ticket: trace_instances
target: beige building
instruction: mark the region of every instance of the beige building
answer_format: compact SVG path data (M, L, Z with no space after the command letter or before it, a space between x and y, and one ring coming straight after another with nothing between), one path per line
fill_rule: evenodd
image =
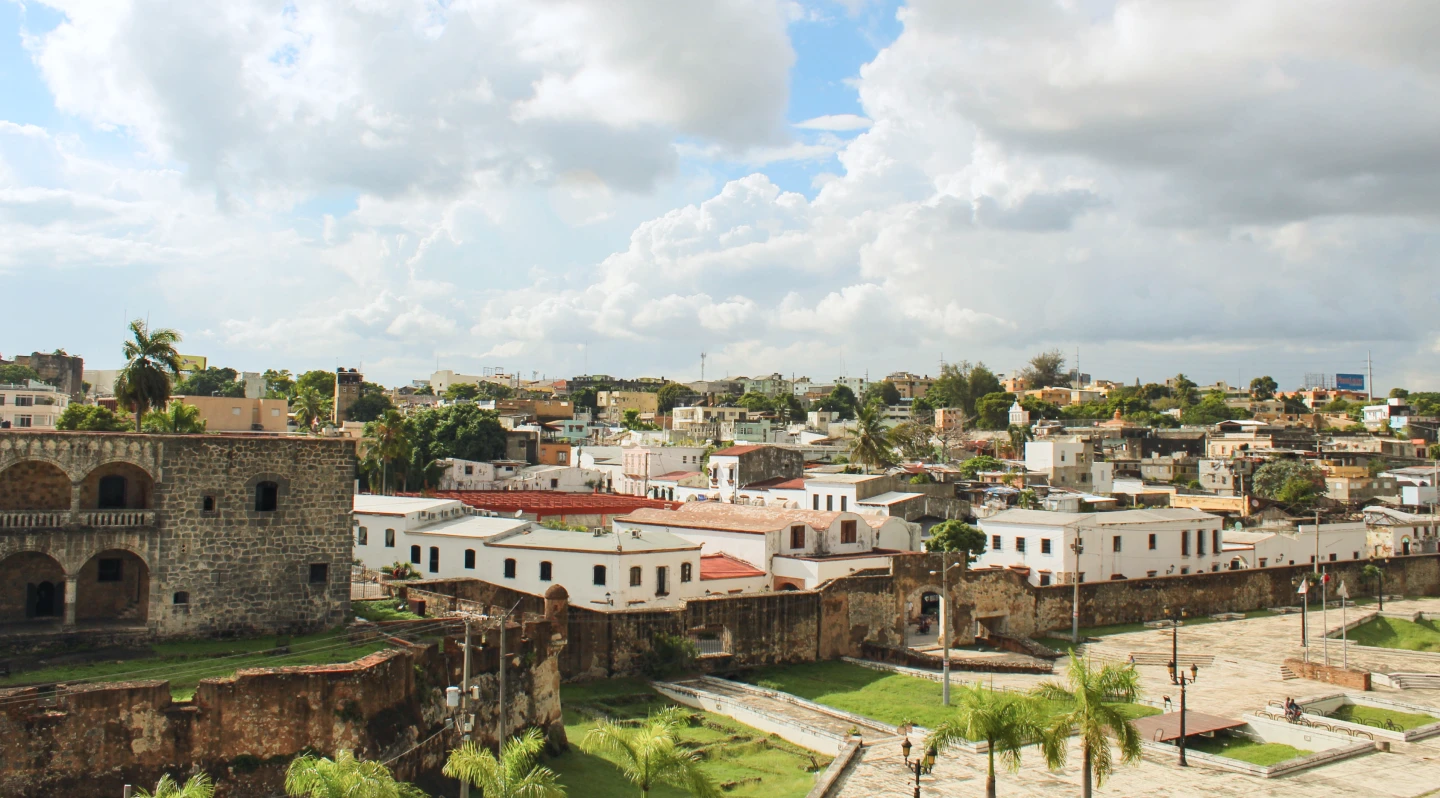
M630 391L599 391L596 395L597 406L602 416L617 421L623 419L625 411L633 409L644 415L648 414L653 415L658 411L658 394L654 392Z
M287 431L288 417L288 403L282 399L259 399L193 396L176 396L171 399L199 408L200 417L206 424L206 432L254 432L283 433Z
M672 410L672 424L674 429L684 429L697 425L712 423L722 423L746 419L747 410L742 407L723 407L693 406L691 407L677 407Z

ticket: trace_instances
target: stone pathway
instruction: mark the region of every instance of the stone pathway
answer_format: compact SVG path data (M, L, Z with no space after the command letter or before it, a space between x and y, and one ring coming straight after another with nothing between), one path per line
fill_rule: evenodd
M842 736L846 735L852 727L859 728L867 740L888 738L894 735L880 724L869 724L862 719L852 718L819 710L778 698L773 698L723 679L703 678L674 683L729 698L750 707L777 716L801 725Z

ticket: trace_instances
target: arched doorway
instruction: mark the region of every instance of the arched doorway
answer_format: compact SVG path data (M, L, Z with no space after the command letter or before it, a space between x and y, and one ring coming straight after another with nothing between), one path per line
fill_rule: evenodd
M921 595L920 604L920 614L923 616L938 617L940 612L940 595L935 592L926 592Z
M111 622L143 624L148 618L149 584L148 566L140 557L131 552L122 550L108 550L96 554L87 561L77 576L76 622Z
M1411 555L1411 540L1409 536L1405 536L1402 540L1402 555Z
M86 475L81 488L81 508L85 510L135 510L150 509L152 505L153 480L146 471L130 463L114 462L100 466Z
M63 568L54 558L38 552L22 552L0 560L0 618L7 622L52 621L63 618L65 601L65 580Z
M54 464L43 461L25 461L12 465L0 472L0 511L47 510L69 510L71 505L71 481L64 471Z

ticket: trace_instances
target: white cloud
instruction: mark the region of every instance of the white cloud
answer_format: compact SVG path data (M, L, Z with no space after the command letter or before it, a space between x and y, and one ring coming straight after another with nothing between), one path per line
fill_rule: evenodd
M873 124L871 120L865 117L853 114L837 114L816 117L794 124L794 127L804 129L830 131L850 131L867 129Z

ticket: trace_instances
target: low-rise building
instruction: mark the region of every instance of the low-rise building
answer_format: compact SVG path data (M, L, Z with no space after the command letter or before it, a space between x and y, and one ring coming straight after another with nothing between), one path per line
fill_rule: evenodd
M1187 485L1193 481L1199 481L1198 458L1182 455L1168 455L1151 458L1142 458L1139 462L1139 469L1142 480L1153 482L1161 482Z
M712 424L722 424L746 419L748 410L742 407L686 406L673 408L671 412L672 428L679 430L685 430L691 427Z
M1265 461L1251 457L1225 457L1223 458L1200 458L1197 462L1197 478L1204 490L1219 496L1241 496L1249 493L1254 473L1257 467Z
M24 385L14 384L0 384L0 428L17 429L53 430L57 421L72 399L69 395L44 382L29 380Z
M1370 556L1375 557L1404 556L1416 554L1432 554L1437 552L1437 537L1440 533L1440 520L1434 515L1419 515L1381 506L1371 506L1362 511L1367 530L1367 539Z
M623 420L626 411L635 410L643 416L648 415L652 417L658 412L658 393L643 391L599 391L596 395L596 404L604 419L617 423Z
M1113 490L1114 470L1112 464L1100 460L1095 439L1075 436L1061 437L1048 437L1042 440L1030 441L1025 444L1025 470L1033 474L1043 474L1050 486L1068 488L1100 494L1108 494Z
M740 445L720 450L711 454L708 465L711 490L723 501L733 500L737 492L754 483L774 479L791 479L804 476L804 457L796 450L776 446Z
M197 408L200 418L206 425L206 432L246 433L250 432L285 433L289 425L288 404L284 399L253 399L241 397L234 398L215 396L174 396L171 401L191 405Z
M614 484L615 490L621 493L637 496L649 495L650 479L657 476L682 471L699 473L704 459L705 447L685 446L637 446L621 448L622 469Z
M885 381L893 384L899 392L902 398L911 400L925 397L935 380L927 375L922 377L908 372L897 372L886 376Z
M1321 564L1359 560L1368 556L1367 527L1364 522L1321 524L1317 542L1314 524L1282 529L1260 528L1222 531L1224 568L1231 570L1285 566L1314 563L1318 554Z

